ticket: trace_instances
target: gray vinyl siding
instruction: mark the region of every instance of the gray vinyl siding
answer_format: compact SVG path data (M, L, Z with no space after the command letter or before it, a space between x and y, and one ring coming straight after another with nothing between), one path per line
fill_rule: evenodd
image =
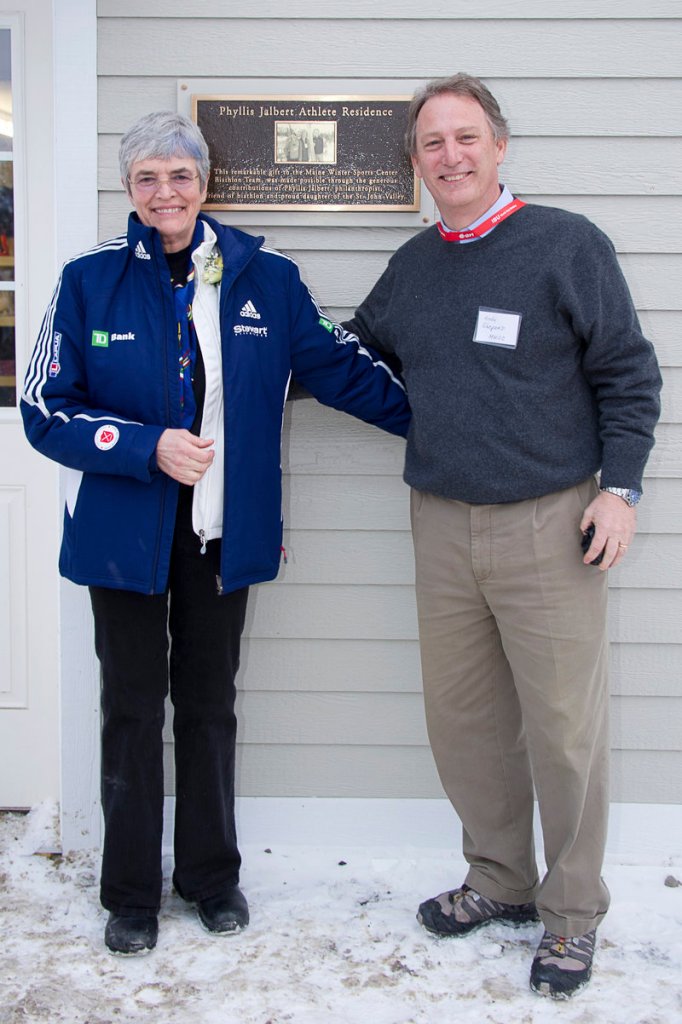
M248 3L194 0L189 17L185 0L98 0L100 238L120 232L129 206L118 186L117 148L120 135L135 118L152 109L175 108L179 78L326 78L347 81L349 94L362 78L387 79L393 92L411 92L414 82L464 69L482 76L497 95L511 123L513 137L502 177L522 198L585 213L613 238L646 331L656 346L664 375L663 416L647 474L638 535L626 563L611 576L613 798L618 801L671 802L682 800L680 668L682 664L682 239L682 20L678 0L588 0L561 5L545 0L482 0L475 5L454 0L326 0L252 0ZM403 443L307 400L287 407L284 450L287 565L276 582L252 591L240 681L239 791L246 796L438 797L442 795L427 742L421 700L407 489L401 481ZM256 218L246 227L296 258L316 295L337 319L349 315L383 270L392 251L413 233L408 227L323 227L292 214L289 223L263 229ZM453 64L449 54L466 54L466 67Z

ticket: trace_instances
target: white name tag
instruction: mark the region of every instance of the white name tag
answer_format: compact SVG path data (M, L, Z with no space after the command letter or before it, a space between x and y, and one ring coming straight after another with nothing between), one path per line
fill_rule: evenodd
M473 339L476 342L515 349L517 345L522 315L509 311L480 307Z

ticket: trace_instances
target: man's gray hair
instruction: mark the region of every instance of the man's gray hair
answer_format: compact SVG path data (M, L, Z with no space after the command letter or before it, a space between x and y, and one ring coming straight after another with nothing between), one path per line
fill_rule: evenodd
M157 111L144 116L134 123L122 137L119 150L119 162L121 178L129 192L130 184L128 178L132 165L136 162L147 159L159 159L166 160L178 157L189 157L195 160L202 190L207 183L210 167L209 151L203 135L197 125L187 117L172 111Z
M413 157L416 153L416 125L419 113L426 102L436 96L449 93L456 95L469 97L479 103L485 113L495 140L509 140L509 126L500 109L498 102L481 80L471 75L460 72L448 78L434 79L417 90L408 109L408 124L405 137L405 143L408 154Z

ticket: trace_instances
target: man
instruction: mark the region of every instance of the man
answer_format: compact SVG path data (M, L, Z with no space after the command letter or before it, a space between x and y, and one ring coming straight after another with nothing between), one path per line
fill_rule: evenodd
M509 129L495 99L480 80L461 74L422 87L411 103L407 140L413 165L437 203L443 221L405 243L347 327L401 364L413 412L404 477L410 485L422 667L429 736L443 785L463 824L463 849L470 869L462 886L421 904L417 918L431 933L462 936L493 920L516 925L541 919L546 929L531 968L531 988L556 998L568 998L590 978L596 929L608 909L609 895L601 876L608 810L606 571L622 562L635 531L636 507L659 409L660 377L652 347L642 334L610 241L585 218L556 209L525 205L499 184L498 169L506 154ZM538 880L532 830L534 786L541 814L547 873Z

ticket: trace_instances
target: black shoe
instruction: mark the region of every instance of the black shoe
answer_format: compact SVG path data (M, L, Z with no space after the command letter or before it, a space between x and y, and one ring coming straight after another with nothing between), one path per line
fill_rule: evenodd
M530 988L539 994L549 996L554 999L568 999L588 983L591 974L597 932L593 930L580 936L569 938L561 937L545 931L532 964L530 978Z
M158 920L156 916L134 917L119 916L111 912L105 928L105 945L111 954L123 956L139 956L147 954L156 946L158 935Z
M465 884L458 889L446 892L421 904L416 917L424 928L437 935L462 936L494 921L498 921L508 925L517 926L539 920L534 902L519 904L508 904L486 897Z
M234 934L244 929L249 924L249 913L247 901L239 887L235 885L218 895L197 901L196 907L199 919L203 927L212 934Z

